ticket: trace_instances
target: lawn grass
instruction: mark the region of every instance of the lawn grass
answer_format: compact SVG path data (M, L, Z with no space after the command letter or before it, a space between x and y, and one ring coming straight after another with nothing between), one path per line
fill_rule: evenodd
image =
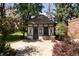
M0 34L1 37L3 35L1 34Z
M19 38L23 39L21 38L22 34L21 32L16 32L12 34L11 34L6 37L6 42L15 42L19 40L21 39ZM25 33L26 38L27 37L27 33ZM0 37L2 37L2 35L0 33Z
M22 33L20 32L16 32L12 34L9 35L22 35ZM25 33L25 36L27 36L27 33Z

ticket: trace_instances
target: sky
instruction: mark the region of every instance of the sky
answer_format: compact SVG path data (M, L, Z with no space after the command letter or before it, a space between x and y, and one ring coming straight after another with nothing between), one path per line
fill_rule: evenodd
M47 16L46 12L48 11L48 3L43 3L44 8L42 9L42 13L39 13L44 15ZM51 4L51 8L50 6L51 10L52 13L53 9L55 9L55 6L52 2ZM7 3L6 7L14 6L13 5L13 3Z
M47 12L48 10L48 3L43 3L44 9L43 7L42 12ZM55 7L53 3L51 3L51 12L52 10L52 9L56 8ZM14 5L11 3L7 3L6 7L7 6L9 7L12 6Z
M48 3L43 3L44 9L43 7L42 12L47 12L48 10ZM54 8L55 10L55 7L53 3L51 3L51 12Z

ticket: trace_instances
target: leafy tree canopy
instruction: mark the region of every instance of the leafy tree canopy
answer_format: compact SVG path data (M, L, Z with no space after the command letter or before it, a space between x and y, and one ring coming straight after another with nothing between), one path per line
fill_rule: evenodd
M27 20L31 19L31 15L32 16L38 15L41 11L42 12L43 5L40 3L18 3L20 4L15 4L16 8L17 8L17 12L22 16L22 19L29 19Z
M56 19L58 22L61 21L69 19L72 19L72 17L79 17L79 4L75 3L60 3L62 4L57 3L56 5L55 3L56 8L55 12L57 12L53 15L55 15Z

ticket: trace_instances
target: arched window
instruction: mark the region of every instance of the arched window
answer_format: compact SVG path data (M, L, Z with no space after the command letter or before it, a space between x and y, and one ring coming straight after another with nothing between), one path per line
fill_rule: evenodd
M33 34L33 28L32 27L28 27L28 34L31 35Z
M39 27L39 35L43 35L43 28L41 27Z

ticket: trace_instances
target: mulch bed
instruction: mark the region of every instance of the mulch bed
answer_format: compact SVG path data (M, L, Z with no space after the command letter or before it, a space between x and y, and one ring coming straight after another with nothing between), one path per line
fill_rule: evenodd
M56 40L55 42L56 42L53 49L53 55L56 56L78 56L79 54L79 44L69 43L63 42L65 41L60 41Z

